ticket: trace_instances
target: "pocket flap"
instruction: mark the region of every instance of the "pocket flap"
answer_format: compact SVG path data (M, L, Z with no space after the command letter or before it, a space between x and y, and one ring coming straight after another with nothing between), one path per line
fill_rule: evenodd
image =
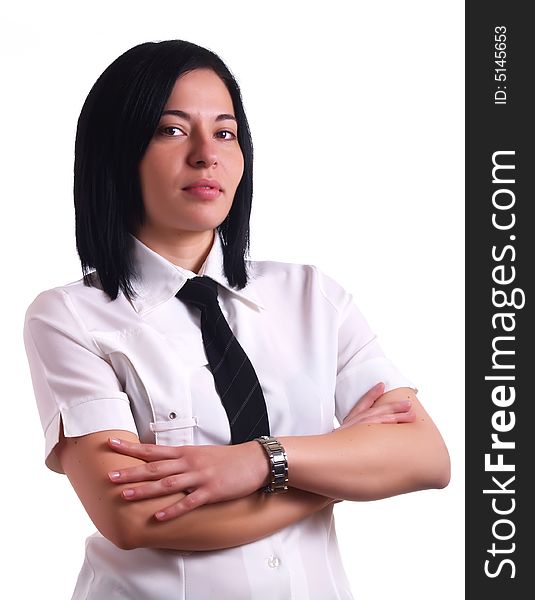
M177 418L164 421L150 422L150 430L153 432L161 432L166 431L186 428L191 427L196 427L198 424L196 416L190 417L178 419Z

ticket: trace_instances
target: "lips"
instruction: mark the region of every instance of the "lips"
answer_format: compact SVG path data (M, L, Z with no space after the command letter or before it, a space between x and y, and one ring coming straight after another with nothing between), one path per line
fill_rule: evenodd
M193 197L197 200L208 201L217 199L223 191L218 181L214 179L199 179L188 184L183 190L188 193L190 197Z
M213 179L200 179L192 182L183 188L185 190L192 190L196 189L203 190L213 190L222 191L221 185L217 180Z

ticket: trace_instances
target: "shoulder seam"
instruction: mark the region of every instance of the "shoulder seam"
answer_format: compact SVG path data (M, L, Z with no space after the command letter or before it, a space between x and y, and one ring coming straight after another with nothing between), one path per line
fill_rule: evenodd
M327 295L322 285L321 278L321 272L319 268L315 265L309 265L313 270L316 275L318 281L318 285L321 292L326 301L335 309L336 313L340 316L340 311L338 307L334 303Z
M92 334L87 328L85 324L79 314L76 310L72 301L67 291L63 288L59 288L64 298L65 305L73 317L96 349L102 358L106 359L105 353L104 353Z

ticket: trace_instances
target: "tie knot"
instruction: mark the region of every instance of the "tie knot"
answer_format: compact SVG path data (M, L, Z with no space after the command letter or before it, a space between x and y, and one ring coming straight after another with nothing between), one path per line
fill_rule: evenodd
M217 304L218 289L217 288L217 282L206 276L198 276L187 280L181 289L177 292L176 297L183 301L193 304L202 310L207 306Z

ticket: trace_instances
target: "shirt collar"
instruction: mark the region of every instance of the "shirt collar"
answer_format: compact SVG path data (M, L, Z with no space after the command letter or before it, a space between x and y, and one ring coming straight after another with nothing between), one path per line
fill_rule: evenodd
M132 300L132 304L137 312L142 314L147 312L176 295L178 291L185 283L187 279L197 276L194 272L176 265L147 246L132 234L128 234L134 239L134 258L135 266L138 277L132 280L131 284L137 294ZM208 276L213 279L230 293L249 305L261 309L265 308L260 302L248 283L244 289L236 290L230 286L225 276L223 266L223 247L217 231L214 236L214 241L209 253L198 274Z

